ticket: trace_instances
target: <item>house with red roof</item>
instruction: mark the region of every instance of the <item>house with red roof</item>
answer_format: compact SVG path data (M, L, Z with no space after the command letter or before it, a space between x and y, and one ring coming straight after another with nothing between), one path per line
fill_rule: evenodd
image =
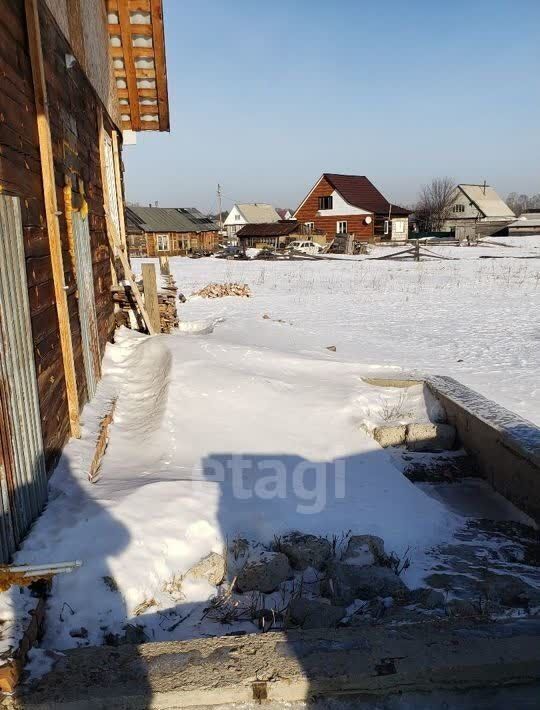
M353 236L356 241L377 239L384 240L403 240L408 238L408 218L410 211L389 202L367 177L363 176L324 173L307 195L294 214L294 218L306 225L308 229L320 230L326 233L330 240L334 235L347 234Z

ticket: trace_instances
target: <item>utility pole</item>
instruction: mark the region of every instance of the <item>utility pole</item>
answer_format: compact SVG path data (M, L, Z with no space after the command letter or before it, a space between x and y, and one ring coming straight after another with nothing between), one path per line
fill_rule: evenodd
M219 214L220 234L223 230L222 209L221 191L221 187L219 183L218 183L217 188L217 192L218 206Z

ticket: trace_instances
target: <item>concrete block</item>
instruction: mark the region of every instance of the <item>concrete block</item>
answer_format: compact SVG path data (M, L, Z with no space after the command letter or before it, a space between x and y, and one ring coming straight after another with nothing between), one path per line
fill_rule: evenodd
M406 428L406 443L409 450L421 452L436 452L440 451L451 450L454 446L456 438L456 431L454 427L448 424L432 423L422 423L420 424L409 424Z
M391 426L382 426L376 427L373 431L373 438L384 448L401 445L405 443L407 429L406 425L395 425Z

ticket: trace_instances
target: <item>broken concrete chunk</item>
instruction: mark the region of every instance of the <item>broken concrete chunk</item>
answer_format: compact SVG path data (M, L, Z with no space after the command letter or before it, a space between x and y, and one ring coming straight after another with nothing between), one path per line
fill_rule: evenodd
M217 586L222 583L225 575L225 560L223 556L217 553L213 552L203 558L196 564L188 570L184 577L190 577L196 579L205 579L212 585Z
M299 627L304 629L331 628L335 627L340 620L344 617L346 612L345 607L334 606L323 601L301 598L296 598L291 601L288 611L288 616L286 623L286 627Z
M420 452L436 452L440 451L451 450L454 446L456 438L456 431L454 427L448 424L425 423L421 424L409 424L406 428L406 443L409 450Z
M398 575L390 567L372 566L360 566L348 564L344 562L336 562L329 567L326 578L321 583L321 593L330 599L333 604L349 606L355 599L368 600L378 597L393 597L402 598L407 595L408 589Z
M350 538L347 548L342 557L342 561L350 565L364 566L368 566L380 563L385 559L384 544L382 538L372 535L358 535Z
M398 446L405 443L407 427L406 425L393 425L391 426L382 426L376 427L373 431L373 438L384 448L392 446Z
M287 579L292 576L292 573L287 556L280 552L263 552L258 558L249 560L238 573L236 581L236 589L241 592L255 591L259 591L263 593L269 593L274 591Z
M275 549L285 554L289 560L291 565L294 569L303 571L310 567L321 570L331 555L331 543L325 538L294 531L280 538L275 541Z

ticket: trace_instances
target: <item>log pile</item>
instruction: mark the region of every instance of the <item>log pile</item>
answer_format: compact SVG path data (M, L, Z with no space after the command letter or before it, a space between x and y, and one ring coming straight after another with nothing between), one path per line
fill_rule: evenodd
M161 331L163 333L171 333L173 329L178 327L179 319L177 309L177 298L178 290L176 283L171 275L167 275L161 274L161 286L158 292L158 297Z
M171 333L178 325L179 321L177 307L177 299L178 289L172 275L161 275L161 280L158 284L158 299L160 319L160 327L161 333ZM112 290L113 301L119 305L119 311L116 315L117 325L123 325L127 327L145 329L140 317L132 294L128 286L119 285ZM137 284L144 297L144 290L142 280Z
M234 283L226 283L222 284L216 283L211 283L193 294L205 298L218 298L228 296L251 297L250 287L246 284Z

